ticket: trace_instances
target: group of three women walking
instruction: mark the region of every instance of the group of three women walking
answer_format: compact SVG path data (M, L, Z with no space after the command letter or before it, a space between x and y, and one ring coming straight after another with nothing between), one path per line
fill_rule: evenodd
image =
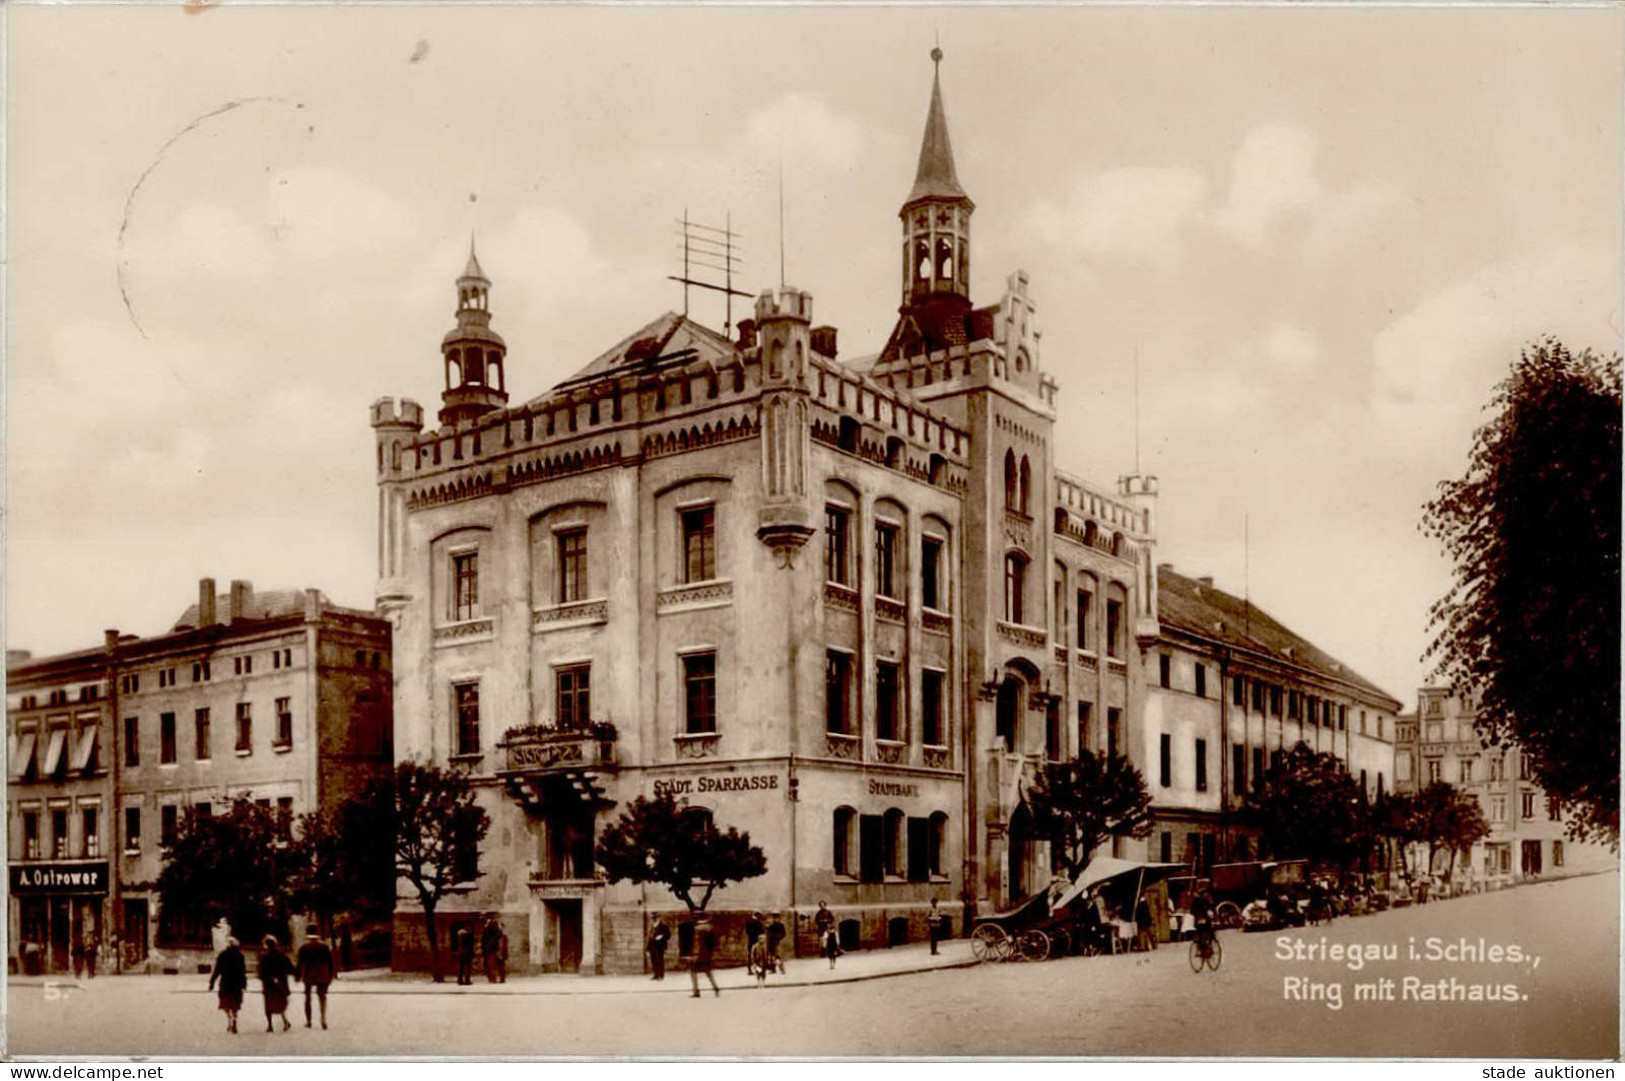
M306 1027L312 1027L312 994L319 1000L321 1027L327 1029L327 990L337 972L331 948L313 932L297 953L297 963L288 957L274 935L264 937L258 968L268 1032L274 1031L274 1019L280 1016L284 1032L292 1028L287 1012L291 995L289 977L304 984ZM237 1033L238 1018L247 984L247 965L238 940L232 936L217 957L209 985L211 991L218 985L218 1008L227 1015L227 1032Z

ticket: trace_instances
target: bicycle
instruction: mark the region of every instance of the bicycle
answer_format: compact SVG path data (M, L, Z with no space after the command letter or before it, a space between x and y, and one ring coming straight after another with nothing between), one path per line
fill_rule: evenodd
M1216 972L1219 968L1222 958L1222 947L1211 924L1203 923L1197 927L1190 946L1189 959L1193 972L1199 973L1206 967Z

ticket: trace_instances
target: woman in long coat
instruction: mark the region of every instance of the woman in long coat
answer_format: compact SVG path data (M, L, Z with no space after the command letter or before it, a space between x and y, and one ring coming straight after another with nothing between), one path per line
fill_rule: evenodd
M246 964L237 939L228 935L225 946L218 954L210 980L209 987L213 991L218 981L218 1008L227 1014L229 1033L237 1033L237 1022L247 981Z
M291 1023L286 1015L290 996L289 979L294 970L292 962L280 948L275 936L267 935L263 941L264 948L259 961L258 974L261 981L268 1032L273 1031L272 1018L281 1015L284 1032L292 1028Z

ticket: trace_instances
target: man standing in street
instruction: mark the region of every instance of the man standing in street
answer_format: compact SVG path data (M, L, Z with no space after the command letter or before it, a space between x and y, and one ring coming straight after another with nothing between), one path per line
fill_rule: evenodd
M754 911L744 924L744 931L747 941L746 945L747 971L748 975L755 972L756 945L764 933L764 923L761 911Z
M304 1007L307 1027L312 1027L312 991L318 999L322 1029L327 1029L327 997L329 985L336 976L336 967L331 949L318 934L312 932L297 953L295 978L304 985Z
M826 901L820 900L814 920L815 932L818 938L821 952L828 958L831 970L835 967L838 945L835 933L835 922L833 914L828 910Z
M702 916L694 926L694 946L695 952L691 962L690 971L693 988L692 997L701 997L699 986L699 973L704 972L713 989L714 995L720 996L720 990L712 972L716 947L716 936L710 921Z
M481 934L480 946L488 983L505 982L505 969L506 937L496 914L492 913L488 918Z
M458 966L458 975L457 982L459 986L468 986L472 984L472 973L475 947L473 933L467 921L458 924L454 938L455 950Z
M653 974L652 979L658 982L664 978L667 945L670 938L670 930L661 916L657 916L647 942L647 949Z
M931 954L937 956L939 943L944 936L944 925L945 915L940 911L938 899L933 897L930 902L930 906L927 918Z
M766 928L766 938L767 956L770 967L782 974L786 971L781 951L783 941L788 933L780 912L774 912Z

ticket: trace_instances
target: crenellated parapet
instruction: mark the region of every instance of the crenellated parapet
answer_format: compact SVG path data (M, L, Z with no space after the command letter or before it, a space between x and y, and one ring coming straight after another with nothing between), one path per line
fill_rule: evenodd
M1133 558L1132 548L1149 536L1144 515L1128 501L1106 493L1080 479L1056 470L1054 475L1056 502L1054 508L1054 532L1088 547L1127 559ZM1148 478L1154 487L1155 478Z

